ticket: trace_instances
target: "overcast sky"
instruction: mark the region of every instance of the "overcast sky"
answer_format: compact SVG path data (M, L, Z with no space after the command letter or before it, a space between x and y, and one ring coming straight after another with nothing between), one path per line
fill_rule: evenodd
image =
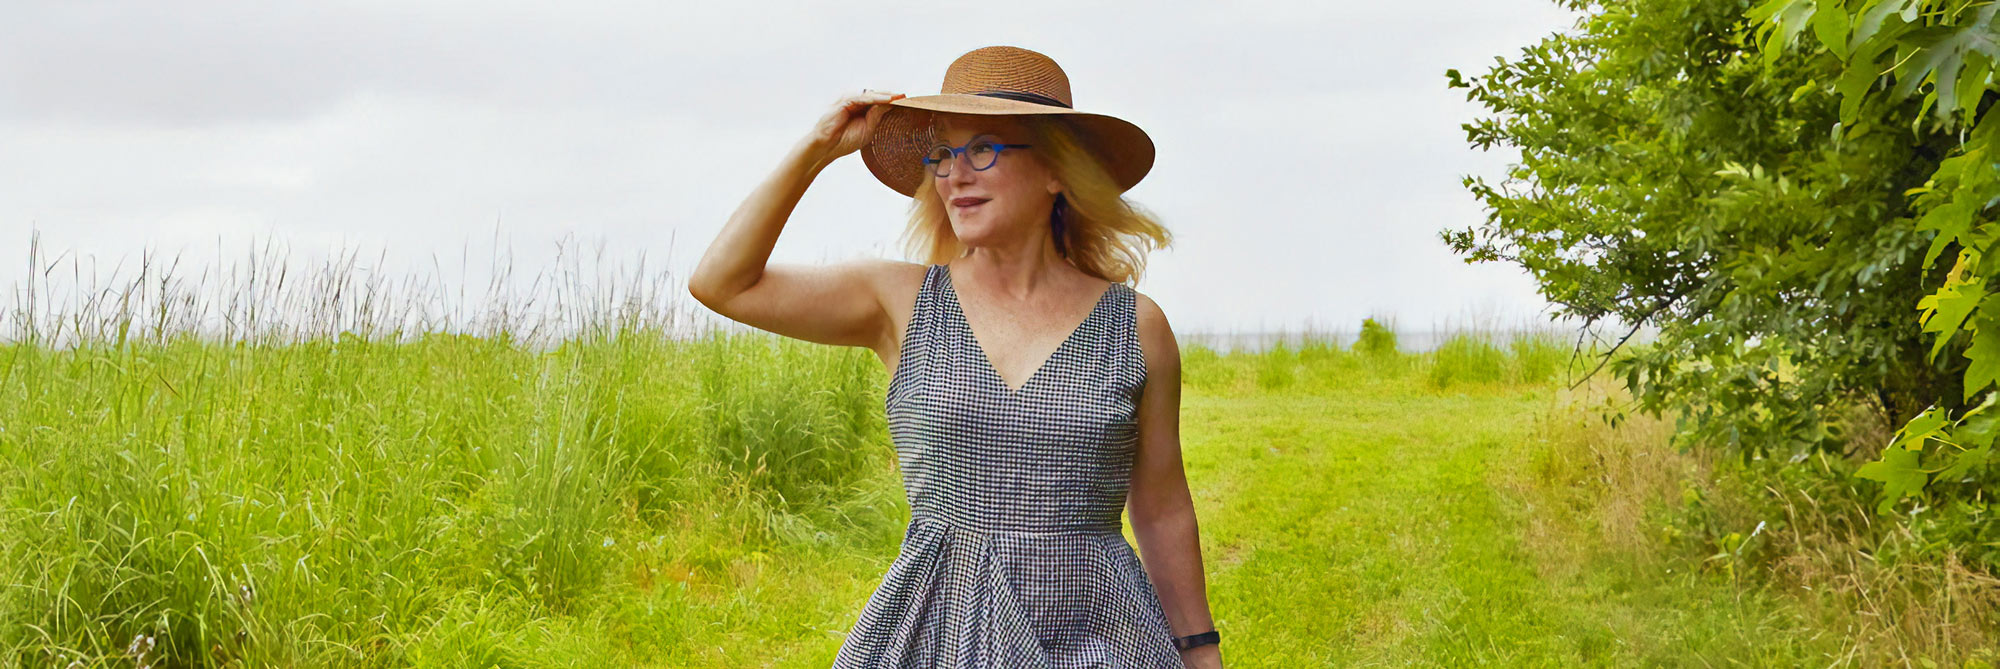
M1033 49L1054 58L1069 75L1077 108L1120 116L1146 129L1158 148L1152 173L1127 196L1156 213L1176 236L1175 247L1155 253L1139 289L1156 298L1180 332L1355 327L1364 316L1393 315L1402 330L1480 322L1542 324L1545 305L1517 267L1465 264L1439 241L1438 230L1479 224L1484 212L1459 181L1469 173L1496 178L1514 154L1470 149L1460 128L1481 110L1444 84L1447 67L1475 74L1572 21L1548 0L1457 0L1440 2L1150 3L625 3L399 2L338 3L99 2L10 3L0 27L0 286L25 278L31 230L39 230L44 256L70 252L108 268L149 248L201 264L239 255L254 240L278 242L304 264L344 248L387 257L377 272L410 272L510 248L517 276L551 265L565 237L684 276L733 210L836 97L865 88L934 95L948 63L967 50L996 43ZM895 257L908 200L881 186L852 153L819 176L778 241L773 262L824 262L859 256Z

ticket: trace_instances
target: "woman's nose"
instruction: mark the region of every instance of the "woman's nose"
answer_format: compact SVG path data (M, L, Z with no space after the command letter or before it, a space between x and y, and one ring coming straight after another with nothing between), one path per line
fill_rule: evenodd
M978 170L972 169L971 157L968 153L953 156L953 162L949 176L957 183L969 183L972 178L972 174Z

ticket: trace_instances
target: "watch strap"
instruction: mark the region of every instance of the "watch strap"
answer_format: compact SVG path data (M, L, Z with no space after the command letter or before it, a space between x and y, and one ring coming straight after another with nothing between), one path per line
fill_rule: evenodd
M1209 644L1219 644L1219 631L1211 630L1206 632L1175 638L1174 642L1177 649L1183 651Z

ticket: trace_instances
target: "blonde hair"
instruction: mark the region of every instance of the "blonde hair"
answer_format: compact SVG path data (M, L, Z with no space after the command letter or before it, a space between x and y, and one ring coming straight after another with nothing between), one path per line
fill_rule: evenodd
M1014 116L1027 133L1037 159L1051 170L1064 189L1048 217L1058 250L1076 269L1113 283L1135 283L1142 274L1149 249L1169 247L1173 235L1142 207L1125 199L1115 180L1083 143L1072 126L1058 118L1035 115ZM905 249L911 258L923 258L927 264L942 264L969 254L970 248L959 241L951 227L945 206L935 187L935 178L926 174L913 194L909 219L903 235Z

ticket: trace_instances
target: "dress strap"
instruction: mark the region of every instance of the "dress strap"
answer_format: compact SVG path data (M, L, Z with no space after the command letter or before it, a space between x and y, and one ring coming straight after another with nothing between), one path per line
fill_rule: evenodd
M897 369L892 371L890 392L895 394L906 381L906 377L915 373L928 363L927 358L936 345L931 341L937 331L935 324L940 305L941 278L943 269L941 265L933 264L928 267L921 283L899 346Z
M1145 362L1139 336L1136 312L1137 292L1127 284L1119 283L1113 289L1117 294L1112 302L1116 306L1115 321L1116 344L1123 369L1136 391L1143 385L1146 375Z

